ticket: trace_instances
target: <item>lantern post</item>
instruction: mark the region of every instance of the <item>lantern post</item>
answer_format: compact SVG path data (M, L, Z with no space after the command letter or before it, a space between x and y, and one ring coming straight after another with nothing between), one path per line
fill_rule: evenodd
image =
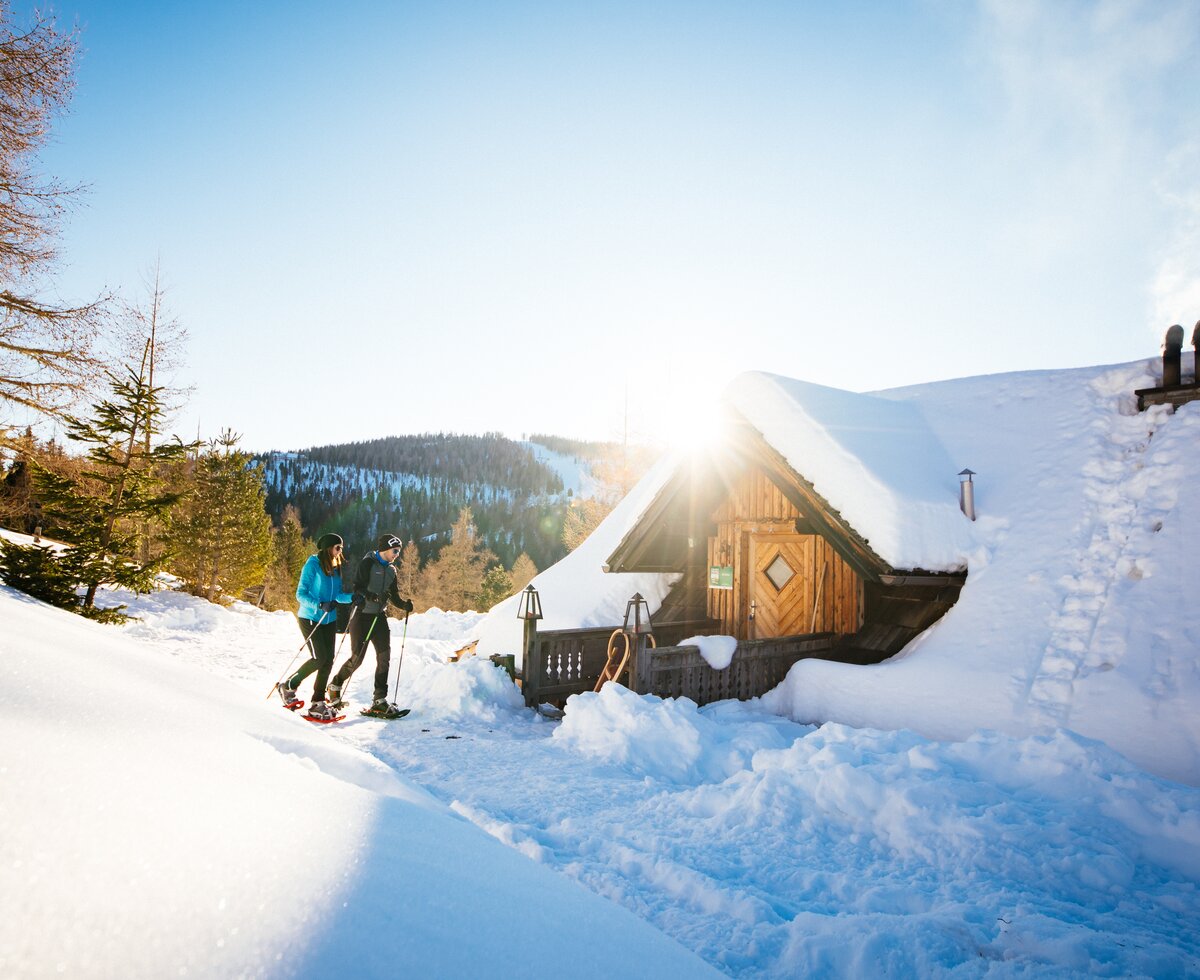
M526 707L536 707L542 672L537 640L537 622L543 618L540 596L531 583L521 594L517 617L523 621L522 670L522 686Z

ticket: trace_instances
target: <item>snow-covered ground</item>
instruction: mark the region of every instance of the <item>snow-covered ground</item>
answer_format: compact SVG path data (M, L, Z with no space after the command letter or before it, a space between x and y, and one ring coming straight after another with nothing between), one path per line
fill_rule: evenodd
M239 605L228 611L166 591L131 603L143 620L123 628L100 626L0 587L0 862L5 900L0 922L1 977L517 977L556 963L570 963L572 976L705 976L713 970L636 915L495 841L382 759L381 747L401 736L429 741L442 737L414 727L461 716L508 715L514 700L510 683L489 664L472 664L436 684L433 654L445 641L430 638L406 666L421 690L413 723L402 730L356 716L337 731L319 728L262 697L296 645L295 620Z
M1063 730L1028 738L985 732L941 743L910 732L801 725L754 704L695 705L634 696L616 685L572 700L561 724L526 711L508 677L484 659L445 662L480 617L435 611L410 619L398 694L413 714L391 724L351 714L339 725L315 727L264 697L301 643L294 618L239 605L226 610L171 591L128 600L139 621L118 628L95 625L0 587L0 864L7 901L0 922L0 976L598 976L701 977L714 969L734 976L1184 976L1200 974L1200 790L1149 775L1102 744ZM369 694L370 657L348 690L353 700Z

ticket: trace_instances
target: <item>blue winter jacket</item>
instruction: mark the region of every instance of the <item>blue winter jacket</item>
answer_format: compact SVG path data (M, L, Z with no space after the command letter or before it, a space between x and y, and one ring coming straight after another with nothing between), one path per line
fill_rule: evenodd
M319 556L314 554L307 559L302 569L296 593L296 597L299 602L299 617L315 623L336 621L336 611L323 611L319 604L333 600L343 603L350 603L353 595L342 590L341 568L336 569L332 575L325 574L321 567Z

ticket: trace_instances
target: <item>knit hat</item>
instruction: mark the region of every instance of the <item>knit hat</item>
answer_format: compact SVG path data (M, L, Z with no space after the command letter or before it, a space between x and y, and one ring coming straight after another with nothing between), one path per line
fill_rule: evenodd
M380 535L377 541L377 550L381 552L387 550L394 548L402 548L403 544L402 540L396 535L391 533L385 533Z
M343 540L337 533L326 533L320 537L316 543L316 547L320 552L335 546L343 545Z

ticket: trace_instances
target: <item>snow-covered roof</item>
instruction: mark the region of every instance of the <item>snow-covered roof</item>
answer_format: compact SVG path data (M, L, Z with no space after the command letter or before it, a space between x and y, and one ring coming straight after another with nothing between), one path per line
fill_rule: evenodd
M971 525L958 508L957 467L914 405L861 395L754 371L735 378L725 393L726 402L761 435L892 568L955 571L965 568L972 541ZM604 572L605 564L686 459L671 453L657 464L577 550L533 579L545 612L542 630L619 625L628 600L635 592L644 595L655 613L679 575L655 572ZM519 651L521 630L515 618L519 597L513 597L493 609L480 626L480 653Z
M917 406L760 372L747 372L734 379L725 392L725 401L761 435L869 545L891 568L953 571L965 569L973 540L971 525L958 507L958 473L965 465L955 463Z

